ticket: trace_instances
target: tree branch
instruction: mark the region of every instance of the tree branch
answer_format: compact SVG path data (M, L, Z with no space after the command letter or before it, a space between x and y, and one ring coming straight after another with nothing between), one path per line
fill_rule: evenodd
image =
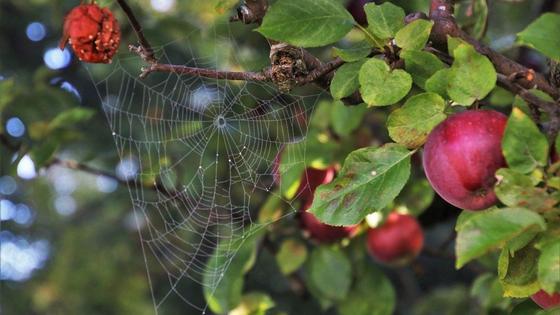
M529 69L497 52L484 45L460 29L453 16L453 0L432 0L431 6L430 17L434 22L434 26L430 38L438 46L443 47L447 47L447 36L457 37L473 45L478 52L487 56L494 65L498 72L507 76L517 73L527 73ZM550 95L557 100L560 96L559 90L552 86L542 74L536 73L534 79L529 81L525 79L520 80L518 83L528 90L535 86Z
M430 19L434 21L434 24L430 38L434 44L440 47L447 47L447 36L457 37L471 44L480 53L487 56L498 72L498 84L521 97L529 103L548 113L550 117L550 124L548 130L548 134L551 139L555 137L560 129L560 93L559 89L549 83L547 79L541 74L529 69L484 45L460 29L453 16L453 0L432 0L430 14ZM548 102L541 99L528 90L536 88L548 94L556 101L554 102ZM534 108L532 108L533 116L538 116Z
M217 79L252 81L270 81L270 72L268 68L260 72L242 72L220 71L212 69L200 68L178 65L154 63L146 67L142 68L141 78L147 77L150 73L157 72L178 73L176 74L195 76Z
M96 176L101 176L109 178L113 180L122 185L129 186L140 186L154 191L171 198L177 197L181 197L182 193L179 191L174 189L170 190L157 183L149 184L135 180L124 180L112 173L94 168L86 164L84 164L74 160L64 160L57 158L53 158L46 167L49 167L55 165L63 167L69 169L82 172Z

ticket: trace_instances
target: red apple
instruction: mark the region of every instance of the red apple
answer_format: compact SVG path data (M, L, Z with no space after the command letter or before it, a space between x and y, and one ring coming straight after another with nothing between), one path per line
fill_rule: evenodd
M350 0L350 1L347 5L347 9L352 15L356 22L360 24L361 25L367 25L367 18L366 14L364 10L364 5L368 3L368 2L372 2L374 0Z
M304 205L303 210L300 214L301 223L305 231L309 233L310 237L320 243L326 243L333 242L337 240L345 238L350 237L357 231L358 225L348 226L333 226L325 224L321 222L311 213L306 211L311 205L312 200L309 200L307 204Z
M407 263L418 255L423 247L424 237L422 229L417 220L411 216L393 212L388 216L387 220L382 226L369 229L367 237L367 247L369 252L374 258L380 262L393 265L399 265Z
M545 309L552 309L552 308L560 306L560 293L558 292L551 295L550 295L543 290L540 290L540 291L536 293L531 296L531 299L542 308Z
M308 200L313 200L313 195L316 189L319 185L329 183L334 179L336 171L332 166L325 169L318 169L309 167L305 171L302 176L300 185L296 194L297 198L303 201L304 205Z
M496 180L494 174L500 168L505 167L506 163L501 150L501 142L507 120L507 116L492 110L471 110L455 114L449 117L435 128L430 134L424 147L423 160L424 169L428 179L436 192L444 199L453 205L466 210L479 210L488 208L498 201L493 189Z

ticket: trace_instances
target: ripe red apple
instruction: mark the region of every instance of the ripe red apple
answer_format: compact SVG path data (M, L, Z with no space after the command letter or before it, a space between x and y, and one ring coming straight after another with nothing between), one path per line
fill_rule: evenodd
M333 242L337 240L353 236L357 230L358 225L348 226L333 226L325 224L321 222L311 213L306 211L311 205L312 201L313 200L309 200L304 206L301 211L300 216L301 223L305 231L309 233L310 237L320 243L326 243Z
M303 201L304 205L308 200L313 200L313 195L316 189L319 185L329 183L334 179L336 171L332 166L325 169L318 169L310 167L306 169L302 176L300 185L296 194L297 198Z
M494 174L499 168L505 167L506 163L501 150L501 142L507 120L507 116L492 110L471 110L455 114L449 117L435 128L430 134L424 147L423 160L424 169L428 179L435 191L444 199L453 205L466 210L479 210L488 208L498 201L493 189L496 180Z
M355 21L361 25L366 25L367 23L367 18L366 14L364 10L364 5L369 2L371 2L374 0L350 0L350 1L347 5L347 10L351 13L355 20Z
M531 296L531 299L542 308L545 309L551 309L555 307L560 307L560 292L555 293L551 295L550 295L543 290L538 291L538 292Z
M381 226L369 229L367 237L367 247L370 254L377 260L383 263L394 265L398 265L407 263L418 255L423 247L424 237L422 229L417 220L413 216L393 212L388 217L386 222Z

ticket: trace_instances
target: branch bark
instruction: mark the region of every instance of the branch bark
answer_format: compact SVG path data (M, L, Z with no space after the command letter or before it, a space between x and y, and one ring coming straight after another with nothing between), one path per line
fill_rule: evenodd
M494 65L499 75L498 83L503 87L520 96L529 103L550 115L549 137L554 137L560 129L560 106L557 102L545 102L528 91L532 88L536 88L550 95L557 101L560 97L560 91L554 86L540 73L532 72L532 76L516 77L520 73L529 73L531 70L495 51L484 45L460 29L453 16L454 0L432 0L429 17L434 23L430 38L435 47L439 49L440 53L435 55L445 62L449 62L448 56L440 51L446 50L448 36L457 37L473 45L478 52L487 56ZM142 69L141 77L145 77L154 72L170 72L185 75L190 75L217 79L270 82L277 83L277 78L272 67L258 72L234 72L167 64L159 64L153 54L153 50L144 35L140 24L125 0L117 0L125 13L138 37L140 46L130 46L131 50L139 54L150 65ZM309 71L304 75L299 74L294 79L296 87L314 82L328 91L335 70L345 62L339 58L324 63L304 49L302 49L302 59ZM240 20L247 24L261 22L268 7L268 0L248 0L238 9L238 17L232 20ZM351 105L361 103L362 99L359 92L344 100ZM427 18L421 14L407 16L408 22L418 18Z
M115 181L121 185L130 186L137 186L152 190L166 196L171 198L175 197L179 197L182 195L180 191L176 190L171 190L167 188L163 187L159 184L157 182L153 184L148 184L135 180L124 180L112 173L107 171L101 170L79 162L74 160L65 160L57 158L53 158L46 167L49 167L55 165L63 167L69 169L82 172L96 176L101 176L109 178Z
M541 74L529 69L484 45L460 29L453 16L453 0L432 0L431 4L430 17L434 24L430 38L435 45L441 47L447 47L447 36L457 37L471 44L478 52L487 56L493 64L498 74L498 84L521 97L530 104L549 114L550 118L550 124L548 130L549 138L554 139L560 129L560 90L553 85ZM550 95L556 102L548 102L541 99L530 92L531 88L536 88ZM517 74L531 74L520 76Z

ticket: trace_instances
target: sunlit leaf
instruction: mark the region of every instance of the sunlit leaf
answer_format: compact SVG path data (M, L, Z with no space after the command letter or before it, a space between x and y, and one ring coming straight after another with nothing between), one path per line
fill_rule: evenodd
M371 106L382 106L394 104L406 96L412 87L412 78L406 71L399 69L391 70L389 66L382 60L375 58L371 58L363 64L359 73L360 91L365 102Z
M387 144L379 148L364 148L356 150L348 155L340 172L333 182L318 187L311 207L308 211L312 212L321 221L333 225L352 225L358 223L368 214L376 210L381 210L398 195L408 180L410 173L410 157L413 153L402 146L393 144Z
M492 250L503 246L508 241L530 229L546 230L546 225L543 218L536 213L526 209L520 208L502 208L504 209L487 210L482 213L477 213L462 223L457 235L456 248L457 259L456 264L457 269L461 267L471 260L481 256Z

